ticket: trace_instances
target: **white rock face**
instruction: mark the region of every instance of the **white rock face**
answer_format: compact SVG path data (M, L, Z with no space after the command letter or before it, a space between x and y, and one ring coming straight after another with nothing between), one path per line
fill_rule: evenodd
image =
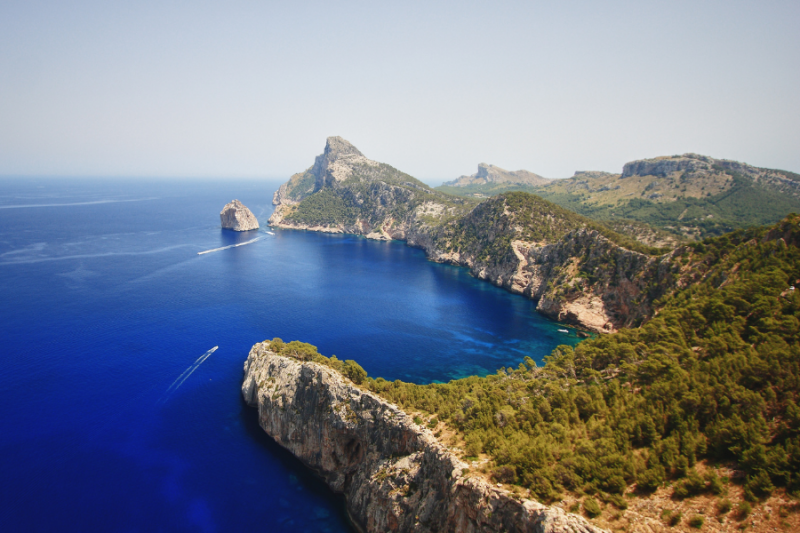
M272 438L321 475L332 489L345 495L350 516L364 533L413 531L424 533L469 533L511 531L523 533L605 533L581 517L531 500L517 498L510 492L468 474L469 465L455 456L435 438L431 431L418 425L402 410L372 393L361 389L331 368L310 362L303 363L271 352L266 342L254 345L244 366L242 393L247 404L257 408L260 425Z
M225 205L223 209L220 213L221 224L223 229L230 229L236 231L248 231L260 228L257 220L250 210L237 199Z

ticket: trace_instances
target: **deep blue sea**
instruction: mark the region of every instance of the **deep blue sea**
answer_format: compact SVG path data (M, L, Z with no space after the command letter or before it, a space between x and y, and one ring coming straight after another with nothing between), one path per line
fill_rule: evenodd
M277 182L243 181L0 178L0 507L0 531L9 532L350 531L341 500L257 427L256 412L243 404L239 391L244 360L253 343L274 337L311 342L324 354L357 361L373 376L423 383L494 372L499 366L517 366L526 354L539 361L557 345L578 341L535 313L532 302L472 278L465 269L429 263L422 252L398 242L372 242L359 237L288 231L238 233L221 230L218 212L235 197L249 207L265 227ZM186 370L214 346L220 347L189 374ZM249 241L255 242L198 256L199 252Z

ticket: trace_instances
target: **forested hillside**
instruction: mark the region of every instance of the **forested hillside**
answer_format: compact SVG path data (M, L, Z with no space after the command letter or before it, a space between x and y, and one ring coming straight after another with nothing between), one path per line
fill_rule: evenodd
M777 490L800 496L800 289L792 288L800 279L800 216L792 215L773 227L745 230L685 246L681 262L706 273L699 281L661 301L659 314L642 326L584 341L575 348L560 346L540 366L527 356L517 368L503 368L488 377L472 377L443 384L420 385L365 377L355 362L332 362L358 382L412 412L420 412L429 427L441 432L456 431L449 443L461 446L468 457L489 459L481 469L497 482L516 485L548 503L569 496L582 500L586 514L600 513L601 501L623 511L636 498L667 487L674 502L701 496L717 499L714 513L722 518L736 503L739 519L745 519L751 507ZM730 486L740 487L741 499L732 496Z
M793 215L774 227L740 231L686 247L683 262L706 264L709 268L703 280L668 298L659 314L643 326L585 341L575 348L558 347L539 368L529 357L516 368L500 369L495 376L469 378L444 384L419 385L379 380L371 382L369 387L406 408L430 413L463 436L467 456L489 455L489 472L497 481L521 485L545 501L560 499L564 493L594 495L623 509L627 505L622 496L629 492L648 493L668 483L677 499L703 494L723 495L727 479L721 479L714 468L695 469L700 461L741 471L745 500L752 502L770 495L778 486L800 496L800 290L791 288L800 278L800 217Z

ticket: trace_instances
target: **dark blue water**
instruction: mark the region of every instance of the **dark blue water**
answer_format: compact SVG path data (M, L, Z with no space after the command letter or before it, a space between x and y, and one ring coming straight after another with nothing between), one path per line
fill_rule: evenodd
M422 383L493 372L500 366L516 366L526 354L540 361L555 345L578 340L535 314L531 302L471 278L465 270L426 262L423 252L400 244L292 231L234 233L220 230L218 213L233 197L244 201L264 224L272 209L269 200L278 183L138 180L4 179L0 181L0 522L3 531L350 531L340 500L257 427L255 411L243 405L239 392L243 363L253 343L269 338L298 339L317 345L322 353L358 361L371 375ZM169 393L170 385L206 351L220 347L179 386ZM197 252L257 239L254 243L202 255Z

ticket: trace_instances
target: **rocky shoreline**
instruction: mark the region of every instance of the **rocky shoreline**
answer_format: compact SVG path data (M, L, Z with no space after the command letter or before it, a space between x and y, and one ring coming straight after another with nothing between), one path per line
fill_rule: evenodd
M321 475L334 491L344 494L348 511L356 526L363 532L403 531L440 532L518 531L532 533L603 533L582 517L520 497L470 474L468 464L458 458L426 429L418 425L398 407L357 386L331 368L278 355L270 351L266 342L253 345L244 366L242 396L249 405L258 408L259 425L276 441Z

